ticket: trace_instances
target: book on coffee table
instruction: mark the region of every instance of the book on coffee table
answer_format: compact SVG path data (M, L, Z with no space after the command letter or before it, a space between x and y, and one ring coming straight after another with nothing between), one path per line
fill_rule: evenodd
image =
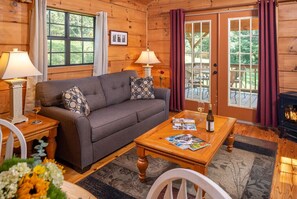
M166 140L167 140L171 143L182 149L189 149L193 151L195 151L202 148L209 146L210 144L203 140L197 137L190 134L178 134L178 135L167 137Z
M197 130L196 127L195 121L194 119L180 118L174 118L172 119L173 129L176 130Z

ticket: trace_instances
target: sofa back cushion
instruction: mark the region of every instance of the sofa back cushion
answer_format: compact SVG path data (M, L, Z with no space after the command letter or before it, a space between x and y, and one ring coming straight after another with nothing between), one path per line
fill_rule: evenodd
M130 77L132 76L137 77L137 75L136 71L129 70L121 72L108 74L100 76L99 77L103 89L105 94L107 105L117 104L127 100L130 99L131 94L130 81Z
M86 78L66 80L55 80L43 82L39 82L36 86L37 97L41 100L42 106L62 106L62 91L66 91L74 86L76 86L81 90L83 94L86 98L91 110L92 111L106 106L106 100L101 84L100 80L96 77L88 77Z

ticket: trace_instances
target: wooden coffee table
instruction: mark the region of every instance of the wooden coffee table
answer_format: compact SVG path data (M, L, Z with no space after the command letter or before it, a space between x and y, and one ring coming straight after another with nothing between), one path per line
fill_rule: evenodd
M150 155L155 158L159 157L168 161L176 163L182 167L192 169L207 176L208 165L225 140L227 140L227 149L230 153L233 149L234 137L233 130L236 120L237 119L219 116L214 116L215 120L215 131L211 133L205 131L205 122L206 114L186 110L174 116L177 118L188 118L195 119L197 128L197 131L179 130L173 130L172 127L171 119L167 120L134 140L136 144L138 157L137 166L139 170L139 178L141 182L145 182L146 170L148 166L148 162L146 156ZM165 138L182 133L185 134L191 134L204 140L210 143L210 146L194 151L188 150L190 149L183 150L176 146L170 143ZM199 119L203 119L203 121L199 123Z

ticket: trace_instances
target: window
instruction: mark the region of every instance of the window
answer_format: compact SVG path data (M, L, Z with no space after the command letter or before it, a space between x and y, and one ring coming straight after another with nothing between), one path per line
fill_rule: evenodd
M60 11L48 9L47 12L47 25L48 47L48 65L51 67L55 66L76 65L93 64L94 56L94 29L95 19L94 17Z
M258 17L245 17L243 18L235 18L229 19L229 43L228 41L229 47L229 105L234 106L248 108L257 108L258 88L258 50L259 46L258 41L259 34L258 27Z
M210 77L211 61L211 48L210 44L211 42L210 33L211 21L206 20L203 21L186 22L185 27L185 73L186 71L185 80L185 95L187 100L193 100L197 101L210 102Z

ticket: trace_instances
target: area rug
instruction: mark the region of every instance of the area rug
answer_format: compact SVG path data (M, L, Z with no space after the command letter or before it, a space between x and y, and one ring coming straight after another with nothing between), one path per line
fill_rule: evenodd
M232 153L227 152L225 144L220 148L208 168L208 177L215 182L227 192L232 198L237 199L262 198L262 199L269 198L270 194L277 147L277 143L237 135L235 139L234 148ZM78 182L77 184L87 190L100 199L129 199L136 198L138 199L145 198L150 188L156 179L163 173L168 170L178 167L177 165L161 159L148 156L149 166L146 173L147 178L145 183L141 183L138 179L138 170L136 164L137 160L136 149L132 149L97 171ZM190 185L189 192L195 192L194 188ZM175 185L177 189L179 185Z

